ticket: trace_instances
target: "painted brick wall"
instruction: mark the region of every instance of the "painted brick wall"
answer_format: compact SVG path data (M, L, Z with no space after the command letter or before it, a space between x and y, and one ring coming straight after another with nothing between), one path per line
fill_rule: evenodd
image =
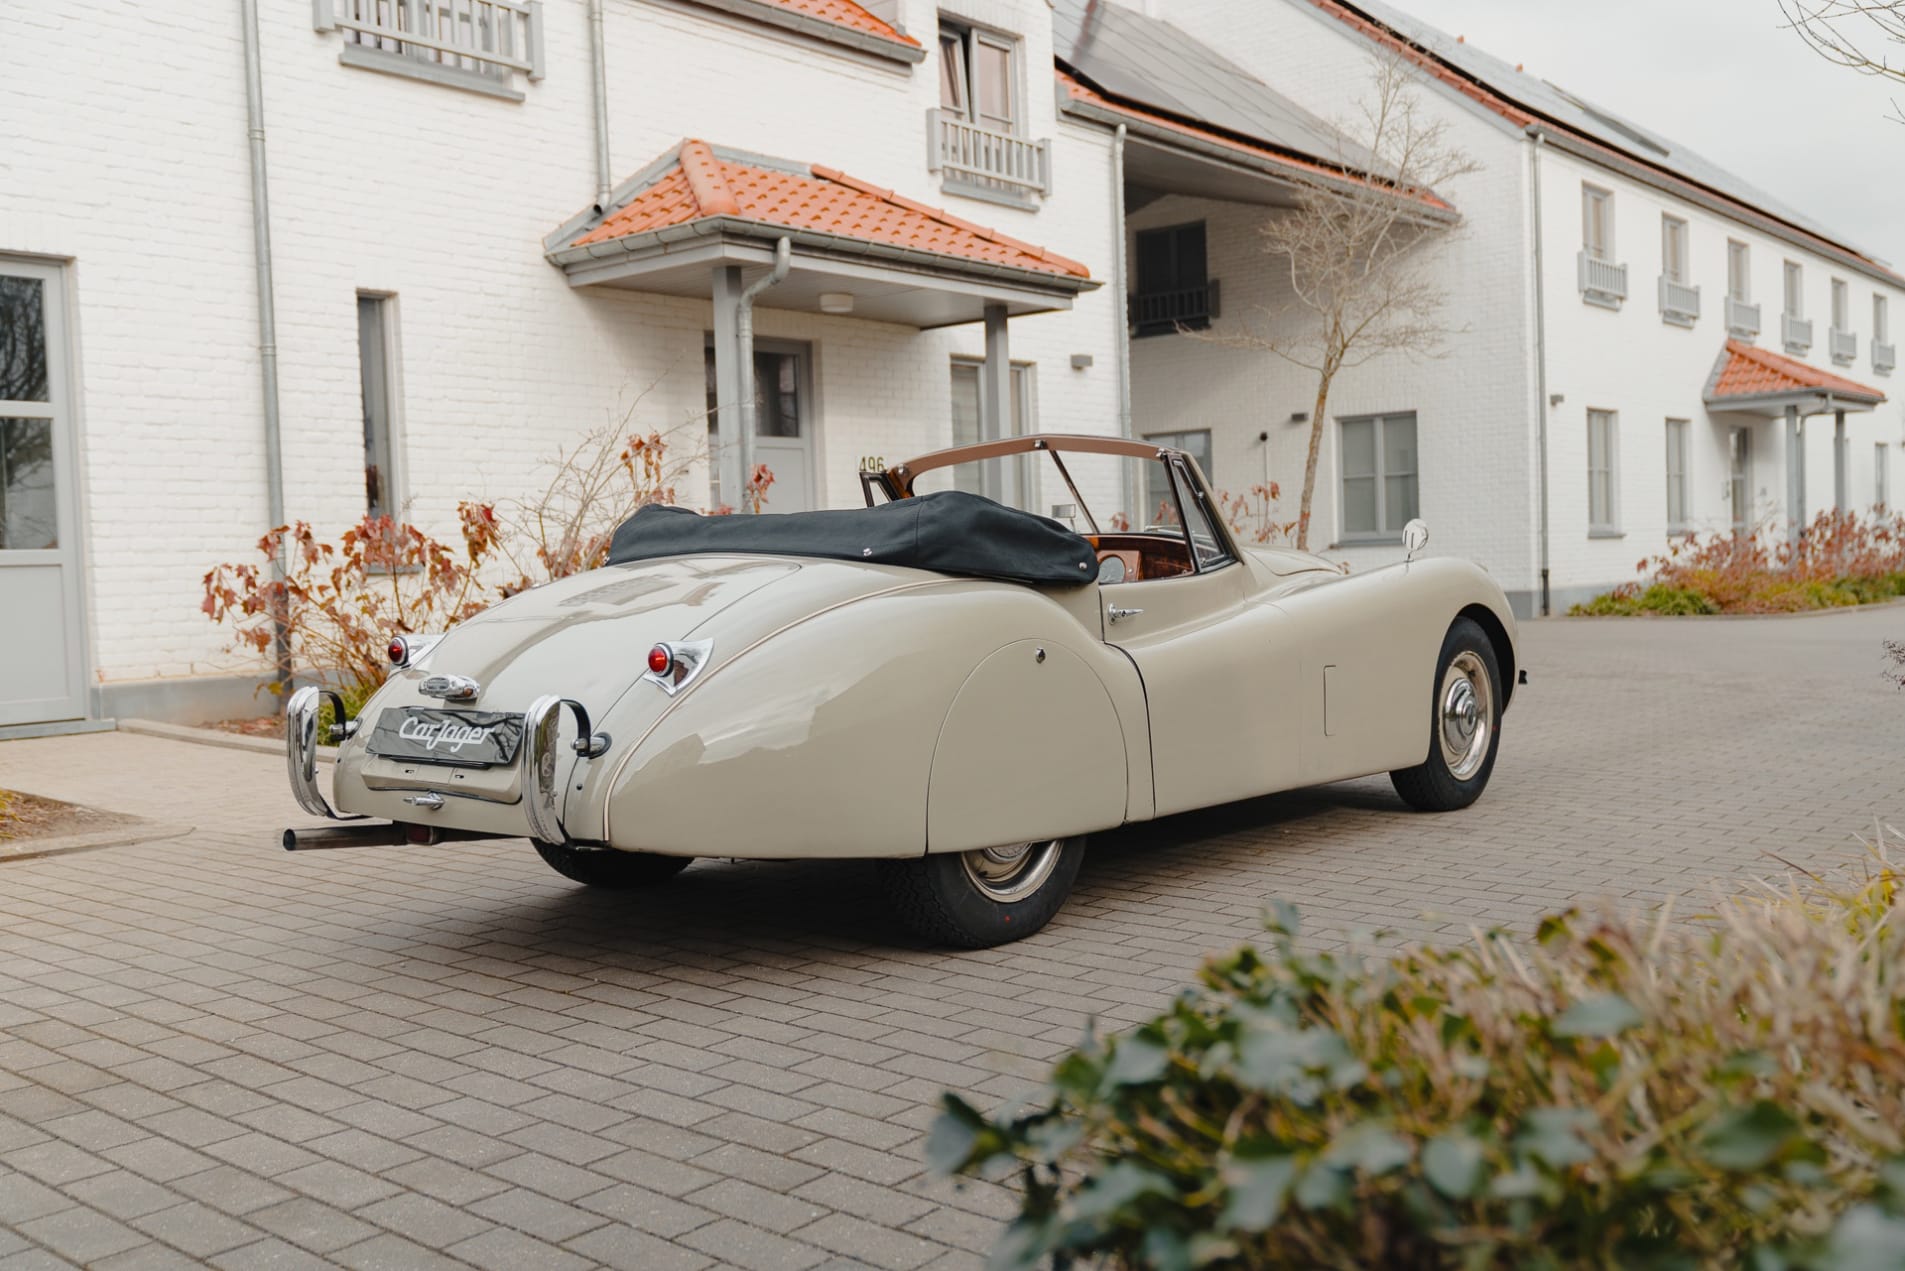
M1448 142L1482 165L1442 192L1462 215L1462 225L1426 247L1447 302L1441 319L1451 330L1439 357L1384 356L1342 372L1332 389L1321 452L1311 545L1360 569L1401 558L1399 545L1334 547L1339 531L1336 421L1345 417L1414 410L1418 417L1420 513L1432 528L1433 551L1471 557L1486 566L1510 593L1531 591L1537 584L1534 547L1533 341L1527 257L1526 159L1517 140L1485 116L1423 91L1420 106L1446 125ZM1288 422L1292 412L1312 409L1316 379L1269 354L1193 345L1184 337L1168 336L1134 342L1134 397L1142 424L1185 415L1210 421L1217 439L1219 483L1236 488L1261 477L1266 457L1256 437L1269 431L1268 470L1283 488L1287 520L1296 518L1308 427ZM1256 0L1165 0L1159 12L1318 116L1357 136L1356 112L1369 99L1372 65L1367 48L1294 5ZM1224 316L1212 333L1221 337L1301 321L1255 234L1270 209L1234 205L1200 209L1212 215L1212 273L1222 278ZM1133 217L1134 228L1187 217L1165 199Z
M704 334L711 324L708 302L572 287L543 257L542 238L591 201L596 181L585 2L547 0L547 76L519 104L339 65L340 34L312 31L306 5L265 5L262 31L288 514L334 533L360 516L364 505L355 293L393 293L400 325L400 433L410 517L435 533L450 534L458 498L517 498L541 487L547 458L590 428L622 423L670 432L686 455L705 438ZM215 561L246 558L266 519L242 52L237 17L225 7L102 4L77 24L24 5L0 9L0 117L9 121L0 170L0 250L70 259L76 284L90 638L101 681L210 674L238 666L198 610L200 576ZM613 171L619 182L688 136L786 159L828 164L1085 261L1102 280L1113 268L1106 133L1057 121L1051 88L1049 12L1038 0L974 0L951 9L1024 37L1029 135L1055 138L1056 194L1034 213L944 195L926 165L925 111L939 99L935 60L904 68L784 37L708 11L638 0L609 0L607 42ZM759 334L813 343L819 433L814 457L823 502L857 503L860 456L895 458L949 441L948 357L984 347L977 330L926 331L761 308ZM1116 312L1108 289L1084 297L1072 312L1013 321L1013 358L1035 360L1042 425L1090 432L1116 429ZM931 44L935 7L906 0L901 21ZM1089 371L1069 369L1076 352L1093 355Z

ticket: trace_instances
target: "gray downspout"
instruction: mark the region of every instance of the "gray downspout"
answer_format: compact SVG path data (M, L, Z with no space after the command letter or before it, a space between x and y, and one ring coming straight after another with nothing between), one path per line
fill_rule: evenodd
M278 368L275 338L275 308L270 237L266 144L257 0L240 0L244 47L253 229L267 494L269 524L274 527L286 524L282 458ZM284 614L281 608L273 616L276 675L281 685L289 679L289 646ZM282 582L285 574L282 549L271 562L273 582Z
M1126 124L1119 123L1114 132L1112 163L1113 253L1112 282L1114 290L1113 309L1117 321L1114 336L1118 376L1120 436L1133 437L1133 419L1131 389L1126 249L1126 211L1124 193L1124 155L1127 132ZM1134 465L1126 464L1128 489L1122 493L1127 507L1137 508L1138 499L1135 484Z
M1540 171L1540 156L1545 137L1539 130L1533 130L1530 152L1533 222L1533 260L1535 291L1535 351L1537 386L1538 453L1537 522L1539 597L1539 614L1545 617L1552 613L1551 596L1549 532L1549 400L1545 348L1545 284L1542 240L1543 228Z
M605 52L604 0L590 0L589 9L593 72L593 104L595 129L597 186L595 204L598 211L604 213L608 210L612 192L611 164Z
M776 243L774 265L769 272L743 289L738 299L735 324L739 381L741 486L737 493L744 498L753 473L753 446L756 423L756 403L753 346L754 342L753 311L755 297L786 279L791 263L791 240L783 236ZM742 503L737 502L733 505L739 510Z

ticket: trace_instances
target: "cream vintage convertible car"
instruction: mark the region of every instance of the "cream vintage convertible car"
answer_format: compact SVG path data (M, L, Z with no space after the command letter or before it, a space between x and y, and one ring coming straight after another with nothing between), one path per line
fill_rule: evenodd
M285 832L287 848L525 836L559 873L611 889L663 882L697 857L874 859L893 912L929 941L981 948L1037 932L1065 901L1090 833L1274 791L1384 772L1413 808L1450 811L1472 803L1488 783L1517 670L1514 622L1501 589L1474 564L1427 557L1351 575L1313 555L1235 542L1195 461L1180 451L1122 439L1044 435L952 448L864 477L866 509L730 518L645 506L617 530L607 565L509 598L441 636L393 639L393 673L356 719L326 728L339 747L329 804L317 784L318 716L325 689L299 689L287 707L291 786L306 811L359 825Z

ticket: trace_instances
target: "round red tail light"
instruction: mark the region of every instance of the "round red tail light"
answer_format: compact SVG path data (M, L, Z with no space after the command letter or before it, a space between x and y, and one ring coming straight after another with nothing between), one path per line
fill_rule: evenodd
M658 644L651 649L647 656L647 665L651 673L658 675L665 675L672 669L674 661L673 653L666 644Z
M389 659L393 664L401 666L407 659L407 647L405 641L400 637L392 639L387 647L387 652Z

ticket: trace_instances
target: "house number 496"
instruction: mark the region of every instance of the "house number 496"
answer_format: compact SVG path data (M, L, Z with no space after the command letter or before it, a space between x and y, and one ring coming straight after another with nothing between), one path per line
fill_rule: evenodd
M864 473L882 473L886 471L886 462L883 456L863 456L860 460L860 471Z

